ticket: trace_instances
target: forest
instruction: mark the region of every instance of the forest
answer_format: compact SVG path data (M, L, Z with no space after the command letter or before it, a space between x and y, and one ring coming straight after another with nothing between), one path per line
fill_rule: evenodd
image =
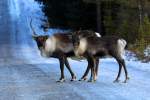
M35 0L37 1L41 4L42 9L44 13L47 18L51 28L58 28L76 30L84 29L93 30L99 32L103 35L115 35L120 36L126 39L128 43L128 49L129 49L137 54L140 58L144 58L145 56L143 52L150 44L150 0ZM146 59L150 59L149 54L150 56L150 51L148 51L148 58Z

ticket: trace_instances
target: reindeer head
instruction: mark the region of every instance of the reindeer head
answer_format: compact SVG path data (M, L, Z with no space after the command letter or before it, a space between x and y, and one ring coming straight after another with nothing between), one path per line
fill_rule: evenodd
M79 34L80 31L74 31L76 32L72 32L72 40L75 51L76 49L77 47L78 49L79 41L80 37Z
M45 42L48 38L50 36L46 35L38 35L35 31L32 25L32 19L31 17L30 26L32 30L32 34L34 34L32 36L33 38L36 42L39 49L41 49L43 46L44 48Z
M49 55L49 54L45 52L45 48L46 42L49 37L48 35L42 36L43 35L39 36L34 36L36 35L32 36L34 40L35 40L39 50L40 50L40 52L41 56L46 57L50 56Z
M73 44L75 48L78 48L79 44L79 40L86 37L101 37L100 36L100 34L95 32L91 30L80 30L78 31L72 32L72 36ZM98 35L99 35L99 36L98 36Z
M47 40L49 36L48 35L42 36L43 35L39 36L34 36L36 35L32 36L33 38L36 42L39 49L42 48L44 48L46 40Z
M49 36L47 35L38 35L35 31L32 25L32 17L30 21L30 26L32 30L32 35L33 33L32 37L36 42L37 45L39 50L40 50L41 55L43 56L46 54L44 52L46 41L47 40Z

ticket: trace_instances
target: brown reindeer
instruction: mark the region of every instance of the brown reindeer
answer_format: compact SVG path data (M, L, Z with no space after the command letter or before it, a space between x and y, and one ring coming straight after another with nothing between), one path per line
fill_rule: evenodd
M81 38L90 37L96 37L101 38L101 37L100 33L95 32L93 31L85 30L79 31L81 30L74 32L72 32L72 40L74 47L74 49L78 48L75 46L78 46L79 42L79 41ZM83 75L79 80L79 81L83 81L87 80L87 76L91 67L90 61L91 60L87 59L88 63L88 65L84 74ZM96 76L98 76L98 69L99 65L98 67L99 63L99 57L96 57L95 59L96 65L96 69L95 67L96 72ZM91 81L92 77L91 75L89 82L92 82L92 79Z
M69 33L63 34L56 34L52 36L44 35L45 36L40 35L40 36L35 33L37 32L35 32L33 27L32 26L32 20L31 18L30 25L30 26L33 32L33 38L36 42L39 50L40 50L41 55L44 57L51 57L58 58L60 63L61 76L58 82L63 82L65 81L64 74L64 66L65 64L70 73L72 78L71 77L71 81L73 81L77 78L76 77L74 73L71 69L69 63L67 59L67 57L69 57L73 55L74 55L72 42L70 38L71 36L70 37Z
M65 81L64 74L64 66L65 64L70 73L72 78L71 81L75 80L76 78L75 74L73 72L70 67L69 63L67 59L67 57L71 57L75 55L74 52L74 47L72 42L73 38L72 40L72 34L70 33L59 33L55 34L52 36L45 35L43 36L38 36L34 30L34 28L32 26L32 20L31 18L30 25L30 26L33 32L33 37L37 44L38 48L39 49L42 56L47 57L51 57L58 58L60 63L61 76L58 82L63 82ZM88 36L98 35L98 33L94 33L93 31L83 30L85 31L77 31L77 33L82 34L83 37ZM84 80L87 75L89 71L89 67L87 67L87 71L85 73L83 79L84 77Z
M97 77L96 70L97 63L96 62L97 58L101 58L101 57L109 55L115 58L117 61L119 65L119 71L117 76L114 82L118 82L121 72L122 67L124 68L125 74L125 78L124 82L127 82L128 78L129 79L126 67L125 62L122 55L124 51L126 45L126 41L124 39L113 36L105 36L101 38L95 37L86 37L80 38L80 35L74 35L74 41L75 55L78 56L83 56L87 58L88 62L88 66L90 66L91 72L90 82L91 81L96 81Z

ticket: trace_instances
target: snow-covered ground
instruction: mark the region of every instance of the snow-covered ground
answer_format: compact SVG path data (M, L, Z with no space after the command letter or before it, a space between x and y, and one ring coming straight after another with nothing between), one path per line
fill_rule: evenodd
M33 17L33 25L37 33L41 34L45 34L40 28L41 23L40 18L45 18L41 10L40 5L32 0L8 0L9 8L9 12L12 24L11 28L10 41L12 41L8 44L10 47L10 54L7 53L6 49L2 50L5 54L6 59L10 58L8 62L4 62L2 57L0 60L0 100L72 100L131 100L150 100L150 63L141 63L140 61L126 60L127 67L130 79L127 83L113 83L118 71L118 66L116 62L113 58L106 58L100 60L99 69L99 75L98 79L95 83L81 82L77 81L73 82L69 82L70 76L67 70L65 69L66 83L56 83L55 81L60 78L59 64L57 59L51 58L47 59L40 56L35 42L32 38L32 32L29 26L30 18ZM78 79L81 77L86 68L87 64L86 60L78 61L73 60L68 58L73 70L76 74ZM45 33L50 35L56 32L62 30L56 29L49 29L48 33ZM124 79L124 73L122 73L121 80L122 82ZM6 57L11 55L13 57ZM129 59L127 55L126 59Z

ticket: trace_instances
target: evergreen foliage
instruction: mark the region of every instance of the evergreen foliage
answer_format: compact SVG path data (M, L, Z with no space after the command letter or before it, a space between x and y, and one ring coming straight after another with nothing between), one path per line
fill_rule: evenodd
M128 44L132 45L132 50L142 53L145 48L149 45L150 45L150 19L149 21L150 13L150 0L35 0L43 3L43 10L48 18L51 27L56 27L75 30L82 29L91 29L97 32L100 28L102 30L100 31L102 35L118 35L125 38L127 40Z

